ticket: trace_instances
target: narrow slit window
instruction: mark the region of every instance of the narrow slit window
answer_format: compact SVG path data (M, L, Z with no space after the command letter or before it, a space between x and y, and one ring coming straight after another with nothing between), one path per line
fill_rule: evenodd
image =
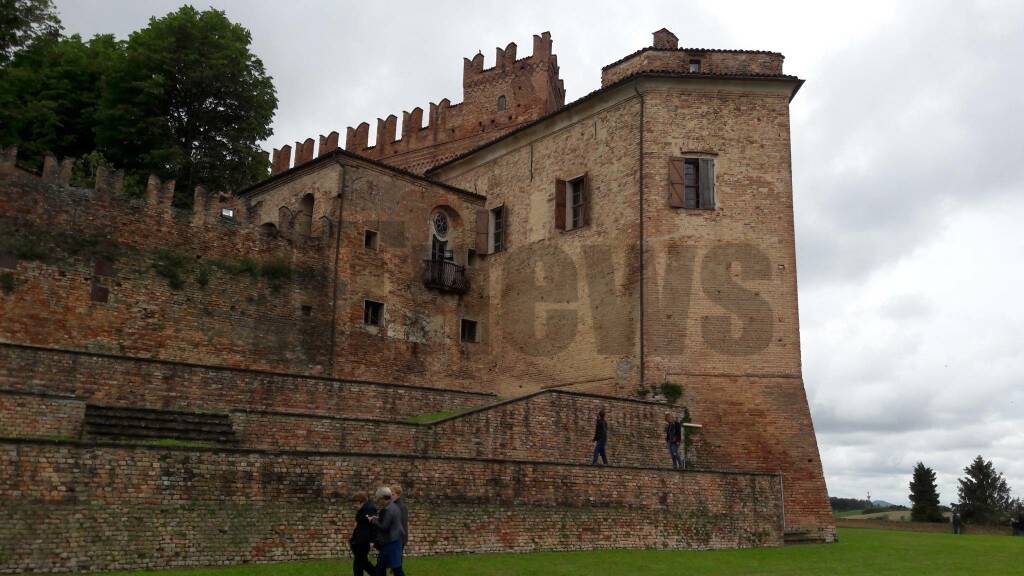
M569 228L573 229L581 227L584 223L585 205L584 178L578 178L569 182L570 194L571 218Z
M506 96L502 95L497 98L497 111L505 111L507 108L507 100Z
M506 222L504 206L500 206L491 210L491 252L494 253L503 251L505 244L505 232Z

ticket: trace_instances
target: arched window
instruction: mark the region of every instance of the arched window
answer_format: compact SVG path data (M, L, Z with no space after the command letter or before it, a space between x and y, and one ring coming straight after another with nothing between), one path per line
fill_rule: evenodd
M308 193L300 200L300 211L296 216L296 231L302 235L307 236L311 235L313 217L314 201L314 197L312 193Z
M445 211L437 210L431 218L431 260L437 261L450 260L452 259L451 251L448 250L448 234L450 227L449 219Z
M505 95L500 95L497 100L497 111L505 111L507 108L507 99Z

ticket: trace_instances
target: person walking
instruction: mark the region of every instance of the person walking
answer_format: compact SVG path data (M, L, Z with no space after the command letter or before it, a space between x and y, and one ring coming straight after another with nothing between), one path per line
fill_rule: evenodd
M958 511L954 511L951 517L951 522L953 530L953 534L960 535L962 532L962 521L960 513Z
M608 436L608 424L605 418L605 410L601 409L598 414L593 441L595 443L592 461L592 465L597 465L599 455L604 465L608 465L606 453L606 448Z
M379 511L368 493L362 492L356 495L356 503L361 505L356 514L355 521L355 526L349 541L350 548L353 556L353 576L361 576L365 573L370 576L374 576L376 568L368 557L376 532L374 525L370 522L370 518L376 516Z
M394 576L405 576L402 566L402 536L401 511L397 504L392 500L392 493L389 487L383 486L376 490L375 498L379 514L368 519L377 527L377 545L380 550L377 561L376 576L387 576L387 570L390 568Z
M401 512L401 524L403 529L402 540L403 555L408 546L409 534L409 514L405 501L402 497L403 491L401 485L395 485L391 487L393 496L391 500L397 504Z
M666 440L672 461L672 465L673 469L679 469L683 468L683 462L680 456L680 446L682 442L682 426L678 420L673 417L671 413L666 413L665 415L666 427L665 425Z

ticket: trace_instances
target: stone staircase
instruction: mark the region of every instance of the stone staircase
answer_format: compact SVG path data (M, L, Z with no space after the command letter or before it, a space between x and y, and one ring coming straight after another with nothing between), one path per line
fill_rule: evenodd
M820 533L816 531L804 530L792 530L784 532L784 545L788 546L792 545L809 544L819 544L825 541Z
M87 405L85 415L85 434L87 438L98 440L173 441L227 445L236 444L235 432L228 414L187 412L144 408Z

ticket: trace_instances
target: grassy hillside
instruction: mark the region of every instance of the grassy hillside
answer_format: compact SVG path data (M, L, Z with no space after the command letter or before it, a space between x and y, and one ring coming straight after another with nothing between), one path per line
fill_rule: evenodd
M587 576L605 574L660 576L691 574L706 576L758 576L851 575L891 576L906 575L1024 574L1024 539L1000 536L934 534L860 529L840 529L840 543L833 545L806 545L781 548L703 552L679 551L635 551L617 550L588 552L444 556L408 559L405 566L408 573L417 576L505 576ZM194 570L118 573L125 576L333 576L352 572L348 561L319 561Z

